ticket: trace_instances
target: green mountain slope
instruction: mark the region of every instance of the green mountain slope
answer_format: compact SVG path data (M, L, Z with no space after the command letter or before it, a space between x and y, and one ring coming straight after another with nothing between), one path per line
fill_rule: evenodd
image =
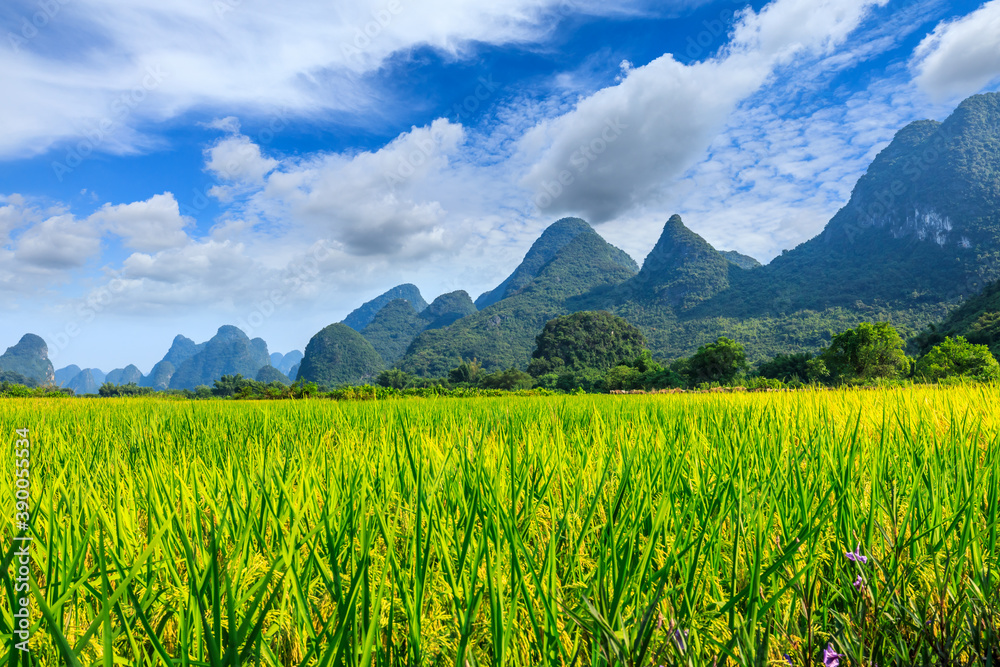
M522 261L511 275L496 288L479 296L475 302L476 307L481 310L503 299L516 294L532 282L547 263L553 259L557 253L579 235L594 232L588 223L578 218L565 218L557 221L549 226L530 248Z
M7 371L29 378L40 385L46 385L55 384L55 375L54 368L48 357L48 349L46 343L41 337L30 333L24 335L17 344L8 348L3 355L0 355L0 371Z
M411 343L427 326L427 322L406 299L395 299L385 306L361 333L386 363L392 364L403 356Z
M735 251L719 251L729 262L743 269L747 270L760 267L762 264L754 258Z
M73 364L54 371L54 376L55 382L58 387L64 387L83 370L78 365Z
M410 302L417 312L424 310L428 305L415 285L409 284L404 284L395 287L367 302L353 311L341 322L359 332L363 330L374 318L378 312L390 302L397 299L404 299Z
M307 347L297 375L297 379L316 383L322 386L331 387L348 383L372 382L379 371L384 368L384 363L371 344L349 326L341 323L328 326L315 335L310 341Z
M122 385L134 383L139 384L143 378L141 371L134 365L131 364L124 368L112 370L106 375L105 382L117 385Z
M466 316L478 312L467 291L457 291L441 295L419 314L408 301L401 299L394 300L385 306L361 333L372 345L386 363L392 364L402 357L415 338L423 331L443 328Z
M982 293L965 302L953 311L942 322L932 324L915 338L915 352L923 354L948 337L964 336L969 342L988 346L994 355L1000 357L1000 282L993 282Z
M177 335L173 340L171 346L163 359L154 366L148 375L142 378L140 385L146 387L151 387L157 390L164 390L170 387L170 381L179 366L205 348L207 343L198 344L182 335Z
M554 317L572 312L567 304L569 299L604 288L615 286L634 276L638 268L627 254L609 244L588 226L563 246L536 272L534 277L513 294L442 329L424 331L413 342L400 364L405 371L421 375L440 376L466 359L478 359L485 369L492 370L526 366L534 346L535 337L547 321Z
M65 385L77 395L97 394L100 387L93 374L90 369L84 369Z
M690 354L700 345L724 334L745 344L752 360L819 347L834 333L866 320L887 320L911 335L945 316L958 302L979 292L983 284L1000 277L1000 94L989 94L966 99L945 122L921 121L905 126L877 157L855 186L850 201L831 220L822 233L762 267L747 270L731 263L726 273L728 286L693 304L684 301L693 287L696 300L724 284L716 262L705 259L712 254L699 245L698 275L686 274L668 261L652 268L654 289L638 289L604 305L642 328L655 352L669 358ZM667 229L674 238L691 240L683 231ZM641 285L637 277L629 287Z
M224 375L240 374L248 378L255 378L261 366L270 365L270 357L265 343L260 339L249 339L243 331L234 326L221 326L215 336L211 339L195 354L180 364L170 380L170 389L193 389L199 385L211 385Z

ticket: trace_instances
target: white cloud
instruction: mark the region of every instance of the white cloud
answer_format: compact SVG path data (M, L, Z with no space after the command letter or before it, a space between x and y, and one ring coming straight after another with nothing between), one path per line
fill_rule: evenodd
M355 255L391 255L400 259L426 256L449 246L447 226L449 214L441 198L448 196L442 189L452 170L452 163L466 137L462 126L440 118L428 127L413 128L377 151L354 154L320 154L301 161L286 160L266 180L266 184L250 200L247 212L279 223L289 220L339 244L347 253Z
M97 256L100 250L101 236L99 227L90 220L79 220L68 213L49 218L31 227L18 238L15 253L16 259L29 265L43 269L60 270L82 267L88 260Z
M128 248L144 252L151 252L185 245L189 240L185 229L193 224L193 220L180 215L179 206L172 193L167 192L153 197L145 201L116 205L106 204L91 217L93 221L104 225L107 230L123 238Z
M273 100L280 100L290 113L315 118L336 110L376 117L385 113L386 100L373 92L364 76L378 69L390 56L425 45L457 57L466 55L473 44L521 44L545 40L568 8L575 14L611 15L632 13L647 3L639 0L611 4L594 0L514 0L361 0L356 2L312 0L277 5L267 0L174 0L169 3L140 0L123 5L119 0L77 0L65 4L38 34L17 43L17 53L0 59L0 89L13 92L0 107L0 158L43 153L59 142L68 142L67 157L79 141L90 141L92 151L119 153L155 146L155 138L142 134L141 128L196 108L267 114L273 110ZM67 44L101 44L99 49L76 51L41 48L63 36ZM15 13L8 27L16 36L22 25ZM24 8L29 25L34 6Z
M888 0L775 0L758 14L746 10L737 22L732 40L719 57L686 66L667 54L642 67L631 69L618 85L606 88L579 102L573 110L554 120L543 122L526 134L521 147L527 155L538 155L522 183L535 192L534 201L544 213L578 213L598 224L619 216L644 202L695 163L722 128L738 103L763 86L776 68L798 54L826 54L857 27L869 9Z
M916 74L916 82L935 100L953 99L974 94L1000 79L1000 0L991 0L969 15L939 24L920 44L915 51L912 64Z

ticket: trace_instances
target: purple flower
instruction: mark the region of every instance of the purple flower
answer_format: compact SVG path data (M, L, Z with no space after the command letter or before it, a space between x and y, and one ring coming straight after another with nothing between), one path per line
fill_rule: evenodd
M834 649L832 643L828 643L828 645L823 652L823 663L824 667L839 667L840 663L840 658L845 655L837 653Z
M856 579L853 583L853 586L859 591L864 588L864 583L861 575L859 574Z
M688 635L688 630L675 629L673 633L673 640L677 646L681 653L686 652L686 639Z
M860 546L859 544L853 552L846 552L845 555L847 559L855 562L859 562L863 564L867 563L868 558L860 553Z
M794 667L796 665L795 664L792 658L786 653L783 656L785 660L790 666Z

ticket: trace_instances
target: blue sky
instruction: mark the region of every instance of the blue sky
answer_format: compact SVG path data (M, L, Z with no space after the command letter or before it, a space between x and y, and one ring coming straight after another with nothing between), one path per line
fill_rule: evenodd
M675 2L564 0L390 0L272 3L257 0L131 0L15 0L0 7L0 85L8 94L0 113L0 235L0 349L30 330L47 339L55 366L114 368L134 363L147 373L178 333L204 341L222 324L235 324L280 352L303 348L313 333L394 284L414 282L429 301L440 293L464 288L474 297L503 280L544 227L564 215L579 215L641 263L672 212L719 248L739 250L765 261L815 235L842 204L871 159L907 121L945 117L962 98L1000 84L1000 1L886 0L679 0Z

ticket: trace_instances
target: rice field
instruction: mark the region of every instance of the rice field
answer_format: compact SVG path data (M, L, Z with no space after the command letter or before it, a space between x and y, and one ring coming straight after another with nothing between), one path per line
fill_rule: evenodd
M982 386L784 393L404 400L356 402L5 399L0 402L0 428L9 443L2 449L4 589L0 628L5 647L0 664L83 665L793 665L995 664L1000 657L997 502L1000 498L1000 387ZM27 655L14 649L16 546L15 429L29 427L31 440L31 636Z

